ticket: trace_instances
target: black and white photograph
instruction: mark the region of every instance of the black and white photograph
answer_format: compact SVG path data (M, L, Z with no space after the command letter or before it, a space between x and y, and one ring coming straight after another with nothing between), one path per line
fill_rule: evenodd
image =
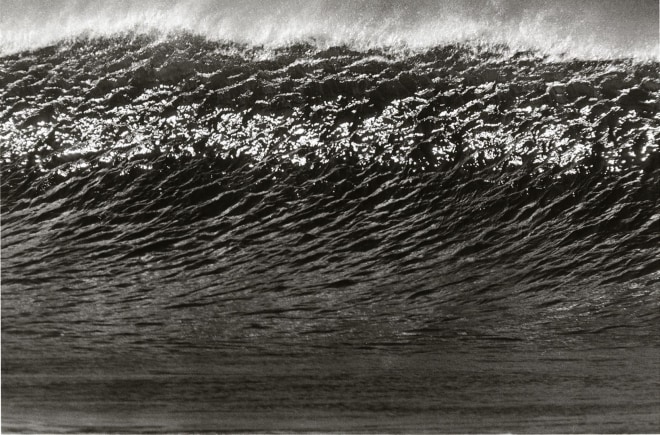
M660 2L656 0L0 0L0 158L1 433L199 434L204 433L421 434L480 433L660 433Z

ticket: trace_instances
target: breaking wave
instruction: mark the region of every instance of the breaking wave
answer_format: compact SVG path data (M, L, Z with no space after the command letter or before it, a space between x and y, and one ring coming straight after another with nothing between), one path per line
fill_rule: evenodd
M628 60L551 62L534 53L451 44L398 58L385 51L360 52L344 47L325 49L303 44L274 50L219 43L191 34L164 41L152 36L131 36L79 41L2 58L2 197L3 323L3 348L18 345L13 329L40 328L45 319L68 329L86 346L85 322L66 321L73 312L54 308L70 297L90 299L120 316L108 331L108 344L124 326L120 318L138 316L143 307L130 301L148 297L155 323L172 314L205 318L205 328L222 328L223 337L237 339L256 322L265 326L259 333L274 339L322 329L326 340L342 336L343 323L369 308L371 323L397 334L453 334L457 322L479 336L498 335L517 339L601 330L614 324L637 325L642 336L650 317L657 319L660 246L658 117L660 85L657 63L636 63ZM20 309L36 292L54 309L27 314ZM182 332L161 324L150 339L168 341ZM219 302L227 310L237 310L218 325ZM577 326L572 319L582 311L593 314ZM251 315L263 311L278 313L278 317ZM303 312L317 312L318 316L298 319ZM546 311L550 324L536 317Z
M284 421L299 413L311 430L332 412L331 425L358 410L368 425L346 426L354 432L386 427L381 420L425 412L442 421L448 411L468 427L445 423L448 432L493 430L482 414L508 421L555 423L553 433L589 426L585 432L652 431L657 427L657 344L660 302L660 67L646 47L644 18L635 34L624 15L607 40L587 39L594 29L577 23L609 23L596 8L575 19L576 7L539 12L520 6L500 16L497 7L512 8L515 2L490 2L485 12L469 2L417 3L403 8L392 2L354 2L348 11L323 2L268 2L275 11L256 9L257 3L64 3L61 16L46 3L4 3L0 26L5 53L0 59L0 156L1 160L3 429L11 431L194 432L278 427L261 415ZM527 30L528 14L538 17L539 34ZM245 422L226 420L247 414Z

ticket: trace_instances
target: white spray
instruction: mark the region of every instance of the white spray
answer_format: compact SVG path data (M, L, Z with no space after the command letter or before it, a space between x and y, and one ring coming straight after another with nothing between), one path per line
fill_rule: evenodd
M532 49L546 54L582 58L604 58L629 57L645 60L659 60L658 0L554 0L232 0L0 0L0 54L36 48L81 36L106 36L127 32L162 32L185 31L203 35L211 39L275 47L303 41L316 43L320 46L346 45L356 49L391 47L422 49L449 43L475 42L484 44L504 44L515 49Z

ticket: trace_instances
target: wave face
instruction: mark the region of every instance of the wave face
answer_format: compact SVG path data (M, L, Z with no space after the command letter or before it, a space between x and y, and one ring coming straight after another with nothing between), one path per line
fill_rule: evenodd
M347 2L328 0L275 0L265 3L259 0L156 0L134 1L69 0L45 3L39 0L4 0L0 8L0 50L6 53L40 47L82 35L97 36L110 36L120 32L132 31L168 33L174 31L183 31L220 41L280 47L295 43L314 41L322 48L343 45L358 49L392 47L427 48L451 43L476 42L483 44L504 44L515 49L531 49L553 55L586 58L634 57L640 59L659 59L658 1L652 0L638 0L622 2L617 0L548 1L540 0L413 0L409 1L381 0L362 0Z
M330 413L352 406L366 416L428 414L479 412L474 421L519 420L521 412L570 425L614 395L626 401L602 421L623 421L622 426L589 426L585 431L653 430L658 419L653 380L657 378L657 326L660 321L660 76L658 63L626 60L550 61L542 54L502 47L449 44L411 52L295 44L277 48L220 42L189 33L164 37L139 33L78 40L0 58L0 136L2 156L2 338L3 426L36 432L40 427L23 425L57 414L68 400L90 413L116 412L135 423L121 430L205 431L219 426L145 427L111 398L123 397L140 407L171 403L162 416L168 421L197 405L211 421L251 409L290 417L292 411ZM581 362L562 381L555 403L547 385L566 369L557 363ZM294 356L309 351L332 356L324 361ZM431 426L477 433L483 426ZM230 359L243 352L256 352L260 361ZM273 368L263 354L287 356ZM127 383L117 374L150 375ZM214 373L215 378L189 381L195 373ZM617 377L584 379L603 370ZM263 378L262 367L272 367L273 378ZM374 426L348 426L346 430L373 430ZM601 349L592 354L570 352L586 348ZM292 363L298 371L294 380L287 371ZM429 401L415 402L422 390ZM84 425L61 430L90 430ZM625 353L637 345L643 353ZM256 429L238 424L230 429Z

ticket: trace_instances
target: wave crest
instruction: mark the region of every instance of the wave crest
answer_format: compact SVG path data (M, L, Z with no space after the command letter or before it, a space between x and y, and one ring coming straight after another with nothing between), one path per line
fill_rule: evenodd
M511 0L469 1L447 0L439 1L421 0L402 2L387 0L363 0L342 4L328 0L303 1L293 0L257 1L164 0L103 2L96 0L75 0L52 2L5 0L0 7L0 52L9 53L45 46L63 40L86 35L94 37L115 35L127 31L167 33L174 31L190 32L210 39L259 46L281 47L296 43L313 41L320 48L342 45L361 50L389 47L420 49L455 43L505 44L516 49L533 49L549 55L582 58L607 58L630 57L641 59L658 59L658 3L651 0L639 0L634 3L614 1L552 2Z

